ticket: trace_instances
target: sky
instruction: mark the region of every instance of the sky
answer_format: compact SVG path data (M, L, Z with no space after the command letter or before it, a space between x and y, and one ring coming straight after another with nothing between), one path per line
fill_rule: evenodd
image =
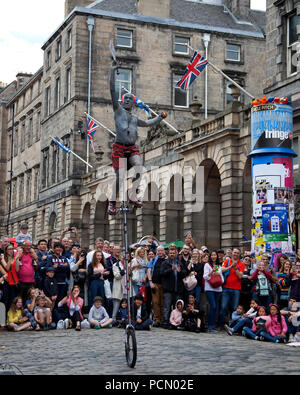
M9 83L13 81L19 72L34 73L43 65L43 51L40 49L45 42L64 20L64 0L53 0L49 1L41 0L15 0L5 1L1 0L0 11L1 15L0 32L0 52L1 56L0 69L0 82ZM251 6L255 9L265 9L265 4L266 0L251 0Z

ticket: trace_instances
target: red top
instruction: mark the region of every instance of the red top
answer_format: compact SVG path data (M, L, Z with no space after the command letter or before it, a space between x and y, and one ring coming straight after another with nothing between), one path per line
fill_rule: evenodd
M11 285L15 285L19 283L18 275L16 271L16 261L13 261L13 262L9 271L7 271L8 276L7 280L10 286Z
M230 269L230 273L227 277L226 280L224 287L225 288L240 290L241 290L241 279L239 279L236 273L234 268L232 268ZM244 273L245 269L245 266L243 262L239 260L236 266L236 267L239 272ZM229 264L227 264L227 260L223 263L222 267L227 267L232 265L232 259L230 259Z

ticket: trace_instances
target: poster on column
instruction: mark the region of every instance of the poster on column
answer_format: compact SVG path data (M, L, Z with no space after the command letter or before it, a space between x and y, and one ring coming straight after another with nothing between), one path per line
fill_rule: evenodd
M284 242L288 241L288 217L287 206L284 204L267 204L262 206L262 217L263 239L266 242L277 242L279 241Z
M275 199L274 192L275 188L285 187L285 168L283 164L272 164L259 164L253 166L253 214L256 218L262 216L262 204L275 204Z
M272 147L281 148L291 148L291 145L293 137L293 111L291 106L271 103L269 104L263 105L252 108L251 121L252 149L268 148Z

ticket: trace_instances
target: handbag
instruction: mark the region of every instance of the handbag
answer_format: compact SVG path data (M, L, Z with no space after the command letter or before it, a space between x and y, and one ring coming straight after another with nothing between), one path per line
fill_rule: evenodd
M139 292L137 293L140 295L142 295L144 302L147 302L147 289L145 285L142 285L140 288Z
M183 281L185 288L189 291L193 290L197 285L197 280L194 274L192 274L183 279Z
M107 299L111 299L112 298L112 294L109 280L105 280L104 282L104 286L105 296Z
M213 273L210 279L211 280L208 280L209 285L213 288L217 288L221 286L223 282L222 279L222 278L219 274Z
M139 281L139 270L133 270L132 273L132 282L134 283L138 283Z

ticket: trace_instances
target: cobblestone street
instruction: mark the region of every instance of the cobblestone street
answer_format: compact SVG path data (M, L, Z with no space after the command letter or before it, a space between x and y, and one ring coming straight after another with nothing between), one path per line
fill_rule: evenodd
M0 349L0 362L17 366L24 375L99 375L103 374L118 375L134 375L219 374L274 374L279 375L296 374L300 373L299 359L300 355L300 349L281 344L273 344L248 340L243 337L230 337L225 333L216 334L204 333L199 334L169 331L155 328L150 332L137 332L138 353L137 367L133 370L127 368L124 350L124 330L114 329L108 330L84 330L78 333L73 330L63 331L11 333L7 332L0 332L0 347L6 346L4 350ZM279 355L284 364L278 361Z

